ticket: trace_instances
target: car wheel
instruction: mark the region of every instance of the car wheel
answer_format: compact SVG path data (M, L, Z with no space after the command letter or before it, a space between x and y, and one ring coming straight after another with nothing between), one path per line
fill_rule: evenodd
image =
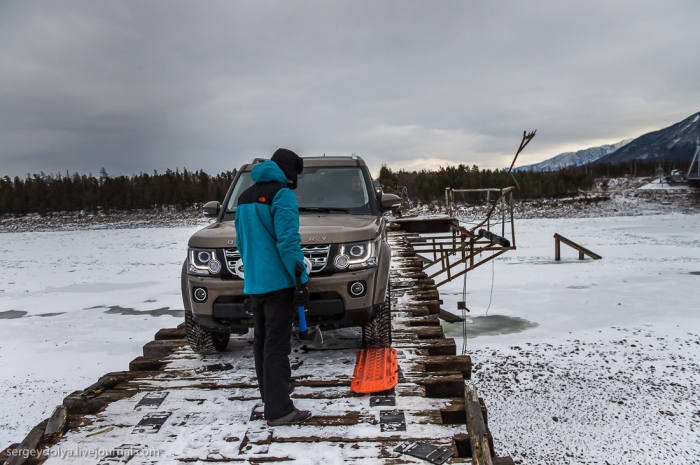
M385 301L375 313L370 321L362 328L363 344L365 348L377 348L390 347L392 342L391 315L391 304L389 291L387 289L387 296Z
M230 338L230 334L224 333L213 332L207 329L195 322L191 312L185 312L186 333L189 344L192 350L198 354L205 355L224 351L228 344Z

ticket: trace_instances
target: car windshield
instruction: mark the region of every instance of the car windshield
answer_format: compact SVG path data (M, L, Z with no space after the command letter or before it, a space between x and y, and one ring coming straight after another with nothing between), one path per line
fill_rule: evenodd
M328 211L334 213L371 214L370 197L361 167L306 167L298 180L298 187L293 191L296 195L300 210L308 209L308 211ZM235 186L227 207L228 212L234 211L239 197L242 192L253 184L250 171L241 173Z

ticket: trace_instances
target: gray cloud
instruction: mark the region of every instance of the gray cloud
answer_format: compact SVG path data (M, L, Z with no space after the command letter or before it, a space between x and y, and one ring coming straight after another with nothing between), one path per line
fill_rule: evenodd
M180 167L215 172L236 167L255 156L267 156L282 145L306 155L358 153L376 170L381 163L415 170L460 163L491 167L507 166L524 130L539 129L519 164L536 162L563 151L617 141L672 124L700 109L697 81L700 31L695 23L700 14L699 2L502 2L495 4L468 2L88 2L49 2L0 2L0 175L65 171L130 173Z

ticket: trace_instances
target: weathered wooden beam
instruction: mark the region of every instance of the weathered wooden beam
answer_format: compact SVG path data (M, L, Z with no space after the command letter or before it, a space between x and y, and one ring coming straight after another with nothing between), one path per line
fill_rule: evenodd
M37 459L37 446L42 437L44 429L40 426L35 426L14 451L9 452L9 456L3 465L22 465L30 459Z
M106 375L101 377L98 381L87 388L80 392L80 397L93 397L98 395L108 389L110 389L116 385L120 380L118 377Z
M471 374L472 364L471 357L467 355L445 355L441 356L434 356L413 358L409 361L424 365L426 372L434 372L457 371L461 373L465 379L471 379Z
M562 242L571 247L579 251L579 259L583 261L584 254L589 256L595 260L602 259L602 256L601 256L578 244L562 236L557 233L554 234L555 244L555 260L558 261L560 260L560 247L559 243Z
M441 324L439 319L437 315L428 315L428 316L408 319L407 321L410 327L438 326Z
M492 245L494 244L498 244L503 247L510 247L510 241L507 239L484 229L479 229L479 236L488 239Z
M169 355L188 344L187 339L176 339L174 340L167 340L151 341L144 345L143 350L143 355L146 357L160 357Z
M454 338L431 339L433 340L427 339L420 340L416 338L415 340L396 341L392 344L396 349L407 348L423 349L428 351L429 356L444 355L456 355L456 344Z
M164 361L161 357L148 357L140 356L137 357L129 363L129 371L135 372L144 371L158 371L162 369L168 362Z
M56 440L62 436L67 422L68 414L68 410L65 406L61 405L56 407L54 411L49 419L43 435L46 440Z
M167 340L186 339L186 332L185 328L163 328L158 331L154 336L154 340L158 341L159 340Z
M110 403L135 395L137 391L133 390L129 391L125 390L108 390L94 397L87 397L81 396L81 391L77 391L64 398L63 404L67 409L69 414L93 414L97 413Z
M414 327L399 328L394 330L394 332L399 338L402 333L406 333L414 335L419 339L437 339L444 338L444 332L441 326L418 326Z
M462 374L457 372L443 372L439 373L427 373L421 374L405 373L405 381L413 383L425 387L426 397L431 398L447 398L460 396L463 392L463 388L464 378Z
M482 415L481 407L478 401L478 397L476 387L464 381L464 394L467 417L466 427L470 437L470 443L473 463L476 465L493 465L491 458L491 450L486 437L487 431Z
M440 308L440 312L439 312L438 316L445 321L451 323L459 322L463 322L464 320L462 317L448 311L442 308Z

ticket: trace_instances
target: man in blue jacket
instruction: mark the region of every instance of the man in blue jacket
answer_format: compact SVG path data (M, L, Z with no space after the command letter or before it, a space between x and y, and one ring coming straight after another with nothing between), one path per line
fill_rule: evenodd
M290 398L292 388L289 358L291 351L291 332L297 306L306 304L308 300L308 290L304 284L300 290L295 290L295 270L297 263L303 263L304 258L300 244L298 203L292 189L296 188L298 175L303 171L303 160L291 150L279 149L273 155L271 160L260 163L251 171L251 178L256 183L240 194L235 215L236 242L243 262L244 274L244 291L252 301L254 317L254 358L259 387L264 405L264 414L269 426L273 426L302 423L311 417L311 412L296 409ZM302 276L302 285L309 280L305 270Z

